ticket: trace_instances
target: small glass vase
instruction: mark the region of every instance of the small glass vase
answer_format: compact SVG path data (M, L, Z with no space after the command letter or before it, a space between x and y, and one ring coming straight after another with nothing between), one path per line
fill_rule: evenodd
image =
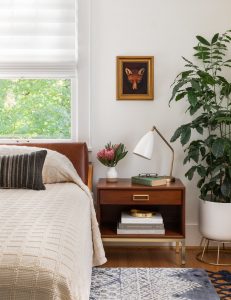
M117 182L118 180L118 175L117 171L115 167L108 167L107 173L106 174L106 178L107 182Z

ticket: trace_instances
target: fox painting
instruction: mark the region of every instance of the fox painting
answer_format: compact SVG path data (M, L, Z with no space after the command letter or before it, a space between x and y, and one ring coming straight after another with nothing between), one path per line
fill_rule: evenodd
M144 62L139 63L135 63L125 62L123 65L123 93L126 94L132 95L137 94L143 94L147 93L147 64L143 63Z
M138 88L138 84L142 81L145 70L145 68L142 68L138 70L139 69L132 69L132 70L128 68L125 68L125 72L127 75L128 80L131 84L131 86L133 90L137 90Z

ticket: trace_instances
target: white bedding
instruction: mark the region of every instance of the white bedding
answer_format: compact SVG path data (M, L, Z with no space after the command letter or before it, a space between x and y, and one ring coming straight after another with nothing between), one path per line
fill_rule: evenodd
M62 172L70 182L46 184L46 191L20 190L0 190L0 300L7 300L85 300L89 298L90 282L92 265L104 264L106 260L95 215L92 199L88 189L82 182L74 169L64 163Z

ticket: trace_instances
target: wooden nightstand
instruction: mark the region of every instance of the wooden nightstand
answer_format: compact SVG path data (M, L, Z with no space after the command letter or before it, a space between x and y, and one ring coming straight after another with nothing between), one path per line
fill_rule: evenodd
M179 243L181 246L181 263L185 265L185 188L181 181L178 179L173 183L167 185L152 187L132 184L130 179L120 179L115 183L109 183L104 179L100 179L97 185L97 216L100 227L103 242L118 243L130 243L176 242L176 251L179 252ZM131 208L148 209L160 212L163 217L165 228L165 235L140 235L131 234L117 235L116 228L121 215L121 211L125 211L131 209Z

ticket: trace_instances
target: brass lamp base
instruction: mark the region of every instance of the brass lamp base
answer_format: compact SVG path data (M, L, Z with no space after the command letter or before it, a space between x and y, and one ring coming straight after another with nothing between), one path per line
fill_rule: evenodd
M167 183L171 183L175 182L175 177L169 176L167 179L166 177Z
M160 176L161 178L166 179L168 185L169 184L175 182L175 177L171 176Z

